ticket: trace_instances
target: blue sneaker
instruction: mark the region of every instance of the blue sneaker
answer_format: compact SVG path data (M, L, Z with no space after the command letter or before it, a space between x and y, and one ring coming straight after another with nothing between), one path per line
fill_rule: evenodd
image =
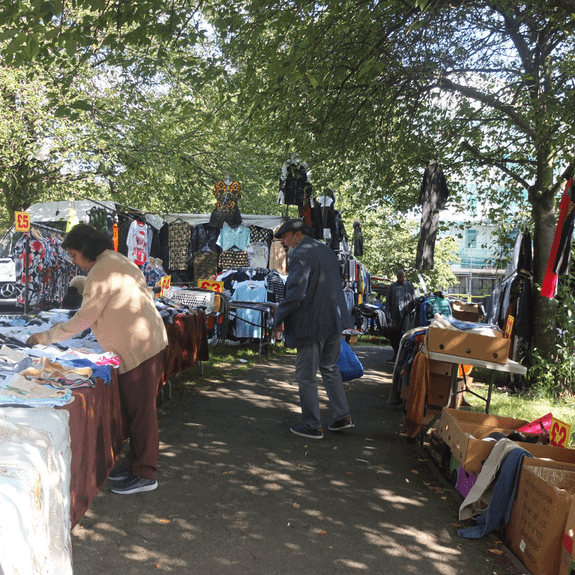
M316 429L311 429L304 425L299 425L290 427L290 431L294 434L304 437L312 439L323 439L323 432L322 428Z
M346 417L337 421L328 426L328 429L333 432L339 431L355 427L353 421L351 417Z

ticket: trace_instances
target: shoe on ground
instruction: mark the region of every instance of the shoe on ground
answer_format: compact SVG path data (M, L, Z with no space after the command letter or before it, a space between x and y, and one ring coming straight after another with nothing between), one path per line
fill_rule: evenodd
M127 479L131 475L131 471L127 468L123 468L119 467L119 468L114 469L109 473L108 479L115 482L119 481L123 481Z
M131 474L127 478L120 482L116 482L110 489L113 493L122 494L131 494L155 490L157 488L158 484L156 480L147 479Z
M396 360L396 357L393 357L389 359L388 358L387 363L391 364L395 364Z
M312 429L304 425L298 425L290 427L290 431L294 434L311 439L323 439L323 431L321 428L317 429Z
M328 426L328 430L333 431L339 431L355 427L353 421L351 417L347 417L342 419L335 422Z

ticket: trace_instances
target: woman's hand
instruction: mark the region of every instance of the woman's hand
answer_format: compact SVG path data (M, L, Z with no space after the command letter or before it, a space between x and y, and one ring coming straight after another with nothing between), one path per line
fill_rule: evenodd
M40 333L34 333L26 340L26 344L30 346L31 346L42 343L42 341Z

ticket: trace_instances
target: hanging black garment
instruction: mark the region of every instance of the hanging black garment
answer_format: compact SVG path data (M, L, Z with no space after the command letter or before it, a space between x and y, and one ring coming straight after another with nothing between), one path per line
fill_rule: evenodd
M217 242L220 232L220 230L208 224L198 224L192 229L191 246L192 254L201 251L205 251L222 250L217 246Z
M169 238L169 223L164 223L161 228L158 235L160 248L157 256L153 256L161 259L166 270L169 270Z
M340 211L334 210L335 219L334 226L331 232L331 239L330 246L332 250L337 251L340 249L340 242L342 242L345 236L345 229L343 220Z
M323 239L323 229L322 210L322 206L316 200L312 198L310 202L310 208L312 227L314 234L314 238L319 240Z
M418 270L431 270L434 266L434 250L439 219L439 213L445 206L449 193L443 172L438 163L434 161L430 163L425 170L420 191L419 203L423 206L422 217L417 251L415 268Z
M128 255L128 249L127 242L128 234L131 224L133 220L125 216L119 216L118 231L118 252L126 256Z
M561 234L553 270L558 275L568 275L569 271L570 258L574 227L575 215L575 191L572 178L570 179L564 193L568 198L568 206L561 230Z
M287 205L296 205L302 209L304 205L309 200L312 194L312 185L308 178L305 165L288 164L285 179L280 177L280 190L284 195L284 203Z
M363 237L361 225L359 221L355 221L353 225L354 230L353 234L354 256L359 257L363 256Z

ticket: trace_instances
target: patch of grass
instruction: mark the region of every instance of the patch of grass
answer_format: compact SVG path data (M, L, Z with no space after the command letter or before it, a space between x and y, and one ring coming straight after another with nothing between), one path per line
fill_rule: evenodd
M531 421L552 412L553 417L571 426L571 431L575 433L575 402L573 398L567 398L559 399L548 396L536 391L529 390L519 393L511 393L505 385L505 380L501 373L496 373L493 386L490 407L490 414ZM474 382L471 389L483 397L488 397L488 382L490 376L488 370L474 369L473 374ZM485 412L485 402L469 393L464 396L474 412ZM569 436L569 448L574 446L573 436Z

